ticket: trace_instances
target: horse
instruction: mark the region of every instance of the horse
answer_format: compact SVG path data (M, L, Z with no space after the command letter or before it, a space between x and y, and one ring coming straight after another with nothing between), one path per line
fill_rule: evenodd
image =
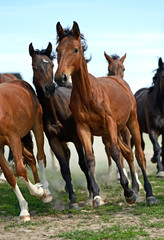
M28 134L21 139L22 145L22 150L23 160L24 164L29 166L31 168L33 175L35 183L39 183L40 182L36 166L36 161L33 152L33 147L32 136L30 132ZM0 76L0 83L10 82L11 81L15 81L19 80L14 74L6 73L1 73ZM15 171L15 165L13 161L13 155L11 149L9 149L9 153L8 160L10 168L14 170L12 171ZM6 181L5 180L3 173L2 174L0 178L2 183ZM45 201L45 200L46 199L42 200ZM22 80L21 78L20 80Z
M126 57L126 52L121 58L116 54L109 56L104 50L104 55L108 63L108 72L107 76L116 76L122 79L124 79L124 73L125 69L124 64L123 64ZM127 143L129 147L131 147L130 136L130 134L128 128L125 128L124 131L124 139L126 143ZM110 172L110 171L112 163L110 155L109 148L105 148L107 153L109 166L109 174ZM123 159L123 157L122 156L121 161L124 173L128 179L128 175L126 171ZM142 188L142 185L138 178L138 175L136 171L135 172L136 178L140 188ZM118 173L118 180L120 180L120 177ZM126 84L127 84L125 81L123 82ZM129 178L128 181L130 182Z
M84 57L83 46L85 42L84 36L80 32L78 24L75 21L71 30L69 29L64 30L59 21L56 26L57 32L57 49L56 47L58 66L55 75L55 80L58 85L63 86L67 85L68 76L71 76L72 80L72 89L70 103L70 108L75 121L78 135L84 148L86 165L87 165L91 182L93 193L93 207L103 206L104 202L100 195L99 190L100 190L95 177L95 157L92 148L91 135L102 136L108 140L110 144L109 148L111 156L116 163L120 176L120 182L124 190L124 195L128 203L131 204L136 201L136 194L128 185L128 181L123 171L122 166L120 161L121 155L120 147L123 142L119 141L122 139L118 136L120 132L126 125L134 139L136 157L143 174L144 180L144 186L146 193L146 199L147 205L151 205L155 204L156 200L152 192L152 188L146 174L146 160L141 145L141 138L137 119L136 104L133 94L120 78L114 76L110 77L106 77L96 78L92 75L88 73L87 64ZM122 148L122 151L131 162L133 156L132 150L127 154L126 150ZM134 168L131 168L132 177L134 176L132 181L135 179Z
M154 154L151 160L152 160L153 163L157 163L157 172L156 177L163 178L164 176L164 142L164 112L163 108L164 102L164 61L163 63L161 56L158 61L158 68L153 78L153 82L151 87L139 89L135 94L135 96L137 104L137 109L138 121L140 126L140 130L142 139L142 145L143 151L145 146L143 139L143 133L144 133L148 134L153 146ZM161 134L162 136L162 162L160 162L161 149L159 144L158 142L158 138Z
M80 168L84 173L86 177L88 190L90 194L91 190L91 185L89 176L87 168L84 159L84 154L81 142L77 134L75 123L69 108L70 99L72 88L71 84L67 87L59 87L54 85L53 78L53 62L54 56L52 52L52 45L53 44L49 43L46 49L40 50L34 50L32 43L29 46L29 53L32 59L33 77L33 83L35 87L37 94L39 100L43 110L43 119L44 131L47 138L50 146L52 150L59 162L60 167L62 176L66 184L65 189L69 193L69 197L70 201L69 206L71 208L79 209L79 206L76 200L76 196L73 188L69 163L71 151L68 147L67 143L71 141L74 145L78 154Z
M19 202L20 210L20 216L25 222L30 220L30 214L28 210L28 203L24 198L17 184L16 178L14 174L10 169L7 163L3 153L3 148L6 144L11 148L15 161L16 175L19 179L23 181L28 188L31 194L36 196L40 198L46 198L49 193L48 184L45 177L46 157L43 150L44 140L42 118L42 109L38 99L31 85L24 81L20 80L15 80L0 84L0 148L0 166L4 174L6 179L13 189L16 195ZM34 134L36 140L37 148L37 159L39 163L44 179L43 183L32 184L28 178L27 171L23 163L22 156L22 147L21 140L31 129Z

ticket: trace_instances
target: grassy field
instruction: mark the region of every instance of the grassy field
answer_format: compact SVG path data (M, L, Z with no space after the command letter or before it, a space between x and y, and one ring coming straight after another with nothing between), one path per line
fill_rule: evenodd
M117 183L116 178L109 179L107 169L99 168L99 163L97 163L97 178L101 191L101 195L105 201L105 205L99 208L93 209L92 205L92 201L88 199L88 194L86 188L86 182L82 173L78 170L74 171L76 166L71 163L72 169L72 176L74 188L77 196L77 200L80 206L80 210L70 210L68 207L69 204L68 195L64 190L64 183L62 178L60 172L54 171L47 169L47 175L52 193L53 197L53 201L48 204L43 204L42 201L31 195L25 185L18 180L18 183L23 194L28 203L31 216L31 223L22 223L19 217L19 206L15 195L10 186L6 183L0 185L0 230L1 234L0 239L4 240L15 239L68 239L96 240L107 239L144 239L148 240L157 239L164 239L164 179L158 179L155 177L156 173L156 167L150 163L148 164L149 174L149 179L152 185L154 194L157 200L157 204L148 208L146 205L144 189L140 190L136 203L132 205L127 204L124 198L121 186ZM149 157L150 152L148 150L145 155ZM30 179L32 180L31 172L29 172ZM140 179L143 184L142 175Z

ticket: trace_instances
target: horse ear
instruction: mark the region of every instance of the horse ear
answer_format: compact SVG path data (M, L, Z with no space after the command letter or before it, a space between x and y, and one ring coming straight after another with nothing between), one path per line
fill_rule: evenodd
M125 55L119 60L123 63L126 57L126 52Z
M80 30L78 25L74 20L73 24L72 31L74 37L78 38L80 35Z
M32 58L35 54L35 51L33 47L32 43L30 43L29 48L29 53Z
M48 55L51 55L52 49L52 43L50 41L47 47L46 52Z
M59 38L60 39L64 33L64 31L59 21L56 26L57 34Z
M158 63L158 66L161 67L162 67L163 64L162 59L160 56Z
M109 55L108 56L104 50L104 55L106 59L110 64L113 60Z

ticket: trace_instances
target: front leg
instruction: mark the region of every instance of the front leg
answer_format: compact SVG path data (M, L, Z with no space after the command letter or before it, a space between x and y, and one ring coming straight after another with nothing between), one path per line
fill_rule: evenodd
M93 153L92 148L91 133L89 128L87 125L83 126L81 124L77 124L77 132L81 142L84 148L85 154L85 159L89 174L92 188L93 192L93 206L96 207L103 205L104 203L102 199L99 194L99 189L98 185L96 181L95 170L95 157Z
M164 177L164 175L163 166L160 161L160 150L161 152L160 147L158 141L158 133L153 130L150 130L149 133L149 137L153 145L154 154L152 160L152 162L157 162L157 175L155 176L159 177L163 177L162 176Z

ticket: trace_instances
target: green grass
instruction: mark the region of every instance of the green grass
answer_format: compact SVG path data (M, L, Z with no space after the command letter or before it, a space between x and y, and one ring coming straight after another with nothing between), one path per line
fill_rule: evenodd
M132 205L127 204L123 195L123 190L121 186L114 182L109 184L105 183L100 186L101 192L105 201L105 205L99 208L94 208L90 205L85 204L88 194L86 189L80 186L76 186L76 191L77 199L80 205L80 210L69 210L69 203L68 194L63 190L55 190L55 185L53 191L53 196L54 198L52 202L48 204L43 204L41 200L36 198L35 196L31 196L26 186L18 180L18 184L24 197L28 203L31 216L31 223L9 222L5 219L9 216L11 220L14 216L19 216L20 211L18 201L11 187L7 183L3 184L0 184L0 223L6 221L5 228L6 231L10 231L11 229L24 228L35 230L42 226L47 232L53 228L58 229L64 215L66 219L72 219L73 226L71 230L64 228L57 234L50 233L49 238L50 239L57 237L64 239L76 239L81 240L85 239L89 240L113 239L144 239L148 240L157 239L159 240L163 238L155 236L152 237L149 229L158 232L164 230L164 179L158 179L152 174L149 178L152 185L154 195L158 202L153 206L147 207L145 197L146 195L144 190L140 190L139 195L140 196L136 203ZM33 221L33 216L51 216L54 221L50 222L44 218L37 221ZM55 206L57 201L63 205L64 209L60 210ZM140 180L142 181L142 176Z

